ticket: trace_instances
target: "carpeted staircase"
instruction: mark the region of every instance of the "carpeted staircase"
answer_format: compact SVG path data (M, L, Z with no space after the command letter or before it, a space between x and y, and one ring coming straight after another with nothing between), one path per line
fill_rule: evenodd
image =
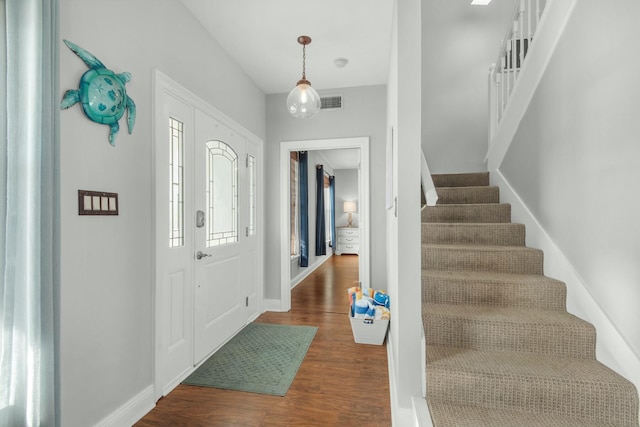
M499 204L499 188L489 186L489 173L433 175L439 198L436 206L426 208L422 213L422 314L427 346L427 401L435 427L571 427L638 426L638 395L634 385L594 359L596 331L592 325L566 312L566 291L564 283L543 276L543 252L525 246L524 225L511 223L510 204Z

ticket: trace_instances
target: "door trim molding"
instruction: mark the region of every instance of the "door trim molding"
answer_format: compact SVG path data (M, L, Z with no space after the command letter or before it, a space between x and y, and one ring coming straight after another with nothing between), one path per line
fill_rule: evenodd
M152 229L152 296L154 313L152 321L153 333L153 356L154 388L153 392L154 402L171 390L163 390L163 385L159 382L161 378L159 358L161 360L160 336L161 314L158 295L158 288L160 284L160 267L158 263L158 227L156 210L157 174L156 168L157 154L155 141L163 135L164 130L162 116L162 110L158 108L159 94L164 92L210 115L257 146L257 200L256 215L258 263L257 268L257 316L264 311L264 229L265 225L264 216L264 168L264 141L259 137L203 99L198 96L158 69L154 69L152 73L152 142L152 165L151 169L152 213L151 223ZM193 369L184 372L176 382L170 385L171 389L179 384Z
M290 210L289 201L289 167L284 167L289 164L290 151L309 151L354 148L360 149L359 183L358 187L360 212L359 213L359 220L361 232L361 243L359 257L359 276L363 287L370 287L370 222L369 188L370 176L369 137L354 137L349 138L314 140L284 141L280 143L280 215L281 238L280 245L281 253L280 257L281 265L280 311L287 311L291 310L290 268L289 235L290 217L286 213Z

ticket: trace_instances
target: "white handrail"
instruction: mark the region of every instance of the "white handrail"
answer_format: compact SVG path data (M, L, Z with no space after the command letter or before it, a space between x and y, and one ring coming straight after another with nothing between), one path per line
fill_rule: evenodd
M438 199L438 196L431 175L424 153L422 150L421 165L421 178L422 190L425 196L427 206L435 206Z
M507 107L521 70L525 66L527 53L533 44L534 36L548 0L520 0L517 5L510 24L503 40L497 60L490 68L489 73L489 145L491 145L493 138Z

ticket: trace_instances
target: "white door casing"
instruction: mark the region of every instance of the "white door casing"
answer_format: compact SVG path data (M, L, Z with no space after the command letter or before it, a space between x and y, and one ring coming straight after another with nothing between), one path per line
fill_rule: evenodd
M156 69L154 75L154 111L153 178L155 211L153 216L155 276L154 296L155 302L155 398L158 399L169 392L193 371L197 365L239 331L246 323L259 315L263 308L263 212L261 195L263 188L261 161L263 147L260 139ZM208 202L214 200L219 208L233 191L218 187L212 200L206 194L221 181L207 187L210 148L230 146L237 157L235 225L237 240L214 241L209 234L211 226L197 227L196 210L207 212L203 220L209 221ZM233 168L216 156L212 162L229 173ZM226 219L218 217L217 228L224 227ZM172 139L181 141L181 146L171 145ZM198 250L204 255L198 259ZM172 199L181 202L172 204Z
M359 279L362 287L370 287L370 254L369 241L370 225L369 182L370 171L369 158L369 137L354 137L346 138L319 140L283 141L280 145L280 165L287 165L290 157L290 152L304 150L308 151L357 148L360 150L360 166L358 170L358 189L360 234L359 271ZM289 196L290 172L289 167L280 167L280 217L281 237L280 248L281 252L280 259L281 282L280 293L280 311L289 311L291 307L291 290L290 244L288 231L290 218L289 214L290 204Z

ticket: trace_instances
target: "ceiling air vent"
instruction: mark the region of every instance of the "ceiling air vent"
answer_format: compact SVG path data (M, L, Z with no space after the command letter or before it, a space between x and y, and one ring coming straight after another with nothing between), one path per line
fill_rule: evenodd
M329 96L321 97L321 108L322 110L329 109L341 109L342 107L342 96L340 95L337 95L333 96Z

